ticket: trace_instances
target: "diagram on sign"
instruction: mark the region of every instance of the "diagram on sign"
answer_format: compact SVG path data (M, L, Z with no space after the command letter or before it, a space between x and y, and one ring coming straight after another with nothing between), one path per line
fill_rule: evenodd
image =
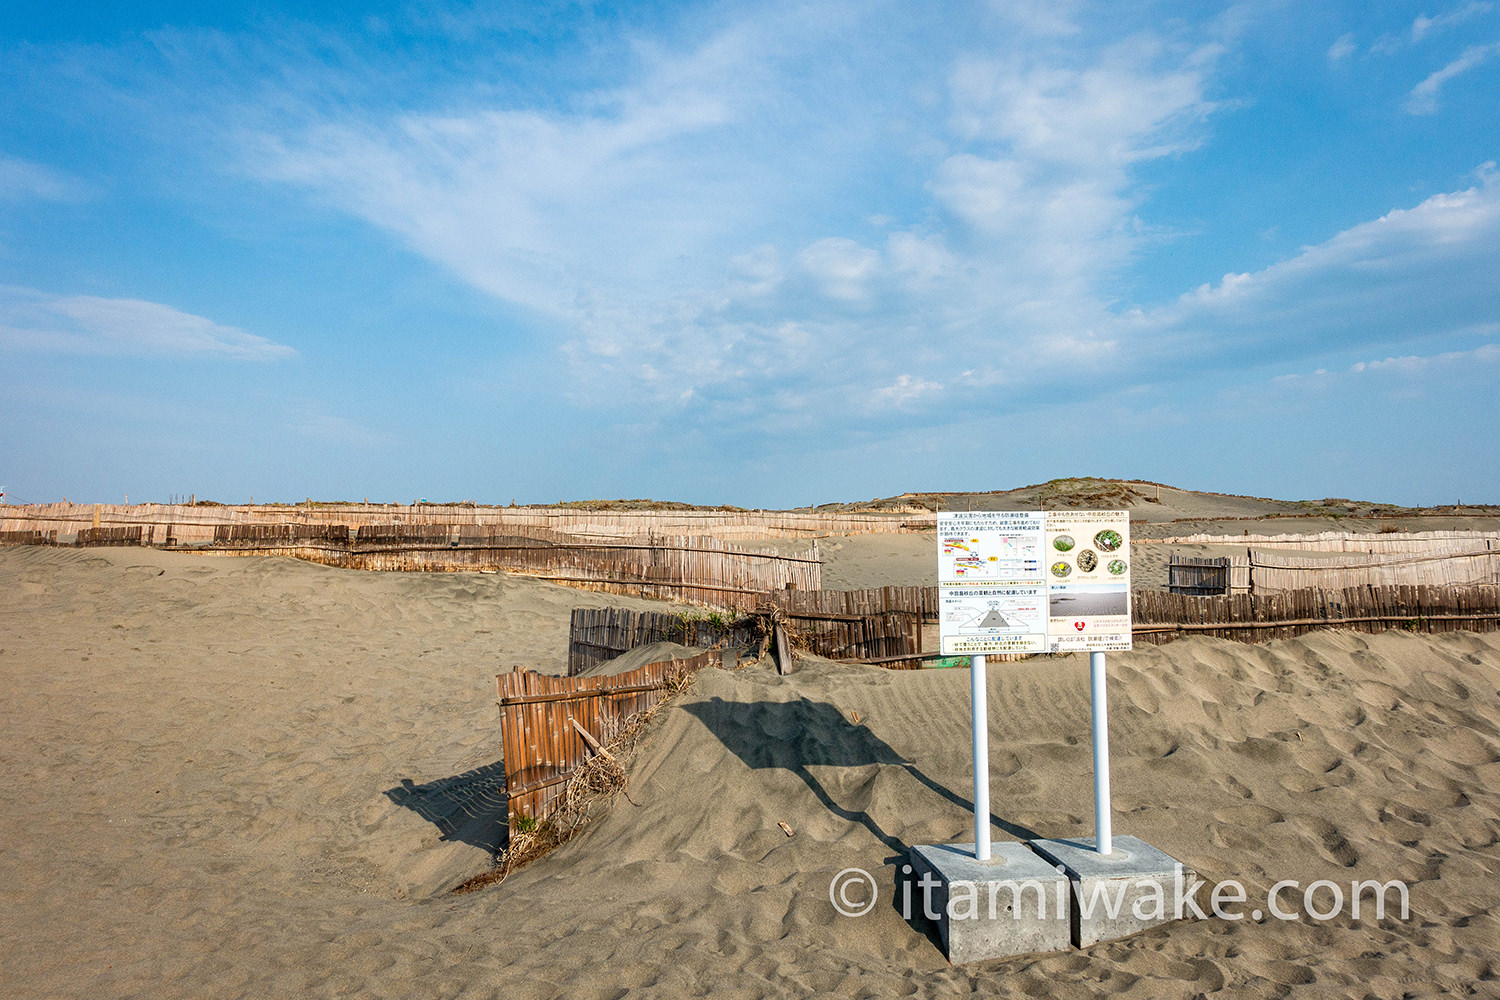
M1027 519L1003 525L958 523L947 526L940 533L940 579L952 582L1028 580L1038 578L1042 571L1042 536L1040 519Z
M944 624L955 633L961 635L984 635L1012 633L1040 632L1046 603L1043 595L1028 588L1022 596L1000 597L953 598L943 606Z

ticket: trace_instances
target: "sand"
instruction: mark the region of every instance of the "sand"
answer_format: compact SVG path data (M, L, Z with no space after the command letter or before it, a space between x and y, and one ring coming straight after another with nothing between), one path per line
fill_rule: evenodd
M276 559L233 559L131 550L1 549L0 566L0 765L8 793L0 824L0 993L8 997L210 996L652 997L911 996L1372 996L1500 995L1500 636L1324 633L1255 647L1199 638L1110 656L1116 830L1153 842L1214 879L1240 878L1255 897L1279 879L1403 879L1411 884L1411 918L1189 922L1078 952L950 968L930 937L906 923L887 900L864 918L838 917L827 898L831 876L850 865L869 869L888 895L905 846L970 837L967 670L896 672L811 660L787 679L763 666L705 673L659 716L632 766L629 791L580 838L490 890L454 897L446 889L487 866L499 807L493 675L515 663L562 672L569 610L574 606L661 606L502 576L365 574ZM995 666L990 673L993 832L997 839L1091 834L1087 666L1074 656ZM830 586L864 584L903 552L870 547L830 556Z

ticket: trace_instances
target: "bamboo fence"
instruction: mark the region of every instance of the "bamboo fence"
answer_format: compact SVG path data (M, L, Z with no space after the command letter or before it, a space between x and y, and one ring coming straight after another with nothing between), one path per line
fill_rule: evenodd
M1327 531L1318 533L1265 535L1245 533L1238 535L1216 534L1198 534L1161 538L1132 537L1132 544L1163 545L1199 545L1203 544L1253 546L1263 549L1284 549L1306 551L1357 553L1406 553L1418 555L1439 555L1500 550L1500 533L1462 530L1413 532L1365 532Z
M735 619L611 609L574 609L570 625L569 674L573 676L640 646L664 640L699 646L756 646L770 633L775 617L786 619L795 634L797 645L813 653L835 659L877 663L895 668L919 668L922 649L921 622L937 620L937 588L885 587L855 591L771 591L748 617Z
M382 571L506 571L585 589L661 599L697 602L727 608L751 608L762 602L768 592L819 588L822 564L815 542L809 554L789 555L740 547L713 537L682 538L649 536L625 541L592 541L539 528L500 534L472 524L387 525L363 525L351 539L344 525L222 525L215 527L215 541L193 550L232 555L282 555L342 568Z
M1495 585L1500 584L1500 547L1460 552L1415 554L1407 552L1343 553L1319 556L1276 553L1250 549L1248 556L1251 589L1258 593L1303 589L1312 586L1332 590L1358 587Z
M764 626L753 616L731 620L696 615L633 611L619 608L578 608L571 612L568 658L568 675L576 676L641 646L667 641L698 647L758 645Z
M1465 587L1439 586L1358 587L1343 589L1309 589L1212 597L1201 597L1140 590L1132 592L1132 628L1135 641L1160 644L1188 635L1203 635L1252 643L1290 637L1320 629L1335 628L1374 633L1393 628L1424 632L1493 631L1500 627L1500 587L1478 585Z
M1174 554L1169 557L1168 572L1168 592L1204 596L1247 592L1250 588L1249 560L1245 557L1184 557Z
M112 527L82 528L78 530L74 544L80 547L109 546L138 546L149 543L151 537L146 534L148 526L137 526L133 527Z
M22 530L0 531L0 546L44 545L48 546L57 545L57 531Z
M598 744L607 746L637 713L649 711L689 674L718 662L718 652L710 650L689 658L649 664L611 677L553 677L525 670L497 675L508 815L512 824L519 815L542 821L554 811L566 782L594 751L575 727L582 727Z
M675 536L712 536L726 541L759 538L810 538L831 535L914 532L933 529L936 517L932 512L860 513L777 511L656 510L593 510L570 507L487 507L470 504L370 504L310 503L295 505L144 504L130 505L64 503L0 506L0 531L37 530L69 535L84 527L159 525L180 544L209 543L217 526L285 523L343 525L356 530L368 525L458 525L529 532L538 529L603 540L628 539L651 534Z

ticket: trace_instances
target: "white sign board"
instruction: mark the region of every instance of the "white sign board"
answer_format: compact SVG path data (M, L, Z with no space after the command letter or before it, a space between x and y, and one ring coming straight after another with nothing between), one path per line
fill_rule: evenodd
M939 513L938 520L941 652L948 655L1120 650L1131 649L1128 514L1124 512L982 512Z

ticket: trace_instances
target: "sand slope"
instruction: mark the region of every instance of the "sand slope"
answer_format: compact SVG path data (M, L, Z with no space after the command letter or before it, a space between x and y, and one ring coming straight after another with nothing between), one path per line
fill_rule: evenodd
M492 890L454 898L442 890L484 866L496 802L493 673L519 661L561 671L569 608L639 603L500 576L424 576L343 572L284 560L219 559L149 552L0 549L0 761L10 794L0 818L0 994L19 997L335 995L468 997L907 996L1373 996L1500 995L1500 636L1324 633L1258 648L1198 639L1111 656L1116 830L1148 839L1214 878L1240 877L1255 896L1279 879L1406 878L1412 885L1412 919L1181 924L1081 952L954 969L888 905L894 870L906 845L970 836L966 671L893 672L814 661L784 680L762 668L705 672L686 697L665 710L633 765L630 792L583 837ZM995 666L991 676L994 835L999 838L1091 833L1086 665L1080 657ZM874 872L888 898L862 919L837 917L827 899L830 876L849 865Z

